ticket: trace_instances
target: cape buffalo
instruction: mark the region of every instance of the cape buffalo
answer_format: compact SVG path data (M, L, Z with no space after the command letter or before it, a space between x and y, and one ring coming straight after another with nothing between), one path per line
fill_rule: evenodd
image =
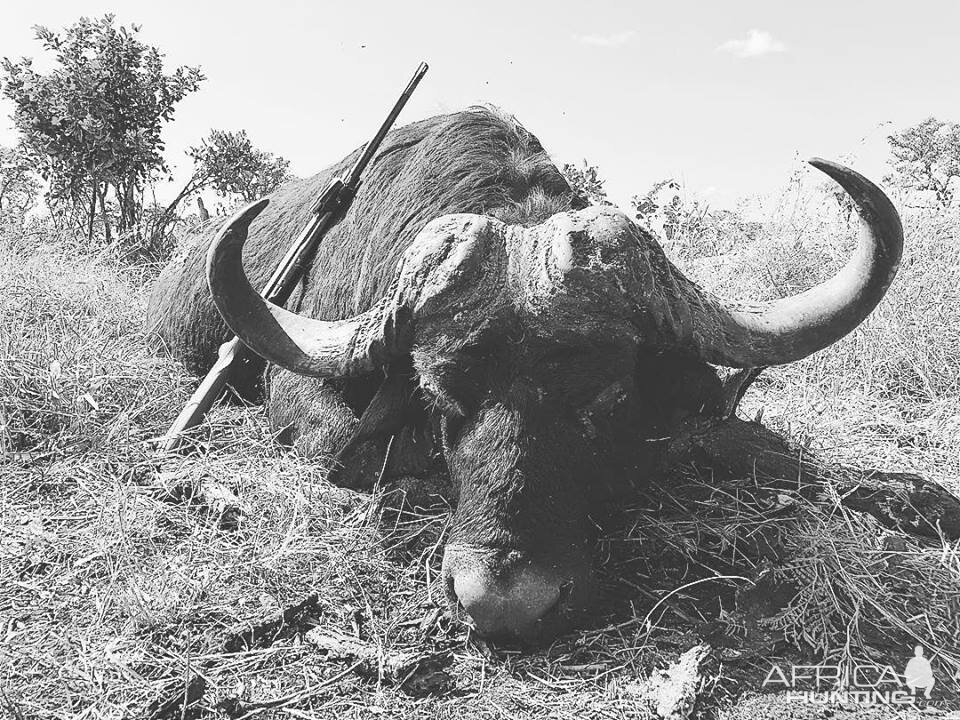
M653 236L613 206L589 207L573 193L536 138L510 117L484 108L423 120L391 132L345 217L323 242L300 291L284 309L271 305L256 292L308 218L313 200L330 179L350 167L357 153L309 180L294 183L236 215L211 244L207 233L164 270L151 297L149 321L170 349L197 371L208 369L229 328L269 364L264 390L272 425L302 452L337 457L333 480L358 489L373 485L392 437L386 475L418 477L443 466L458 500L443 563L448 598L482 633L533 637L549 633L576 610L589 607L592 593L591 516L598 508L643 482L656 465L659 442L686 418L721 413L725 389L714 365L749 369L798 360L835 342L858 325L880 301L897 271L903 241L900 220L888 198L868 180L845 167L817 159L813 164L844 187L856 204L865 229L853 258L833 279L794 297L751 307L731 305L702 290L669 263ZM238 391L254 393L259 366L235 376Z

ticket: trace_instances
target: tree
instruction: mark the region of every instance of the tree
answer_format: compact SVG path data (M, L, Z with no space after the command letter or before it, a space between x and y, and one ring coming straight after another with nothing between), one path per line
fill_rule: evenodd
M194 181L196 186L211 185L220 197L239 197L245 204L269 194L289 178L289 161L254 147L245 130L234 132L213 129L208 138L204 139L200 146L191 148L188 153L195 163Z
M157 212L153 222L154 234L158 239L155 243L155 254L162 256L168 248L162 248L159 241L166 233L166 229L179 220L177 210L181 203L205 188L212 186L221 197L238 197L244 202L250 202L272 192L283 182L291 177L288 171L289 161L258 149L253 146L245 131L232 132L212 130L208 138L202 140L200 146L190 148L186 153L194 160L194 172L175 198L164 208ZM207 214L198 197L201 219Z
M892 155L893 175L886 178L909 190L931 193L940 209L948 207L954 198L960 176L960 124L940 121L931 117L887 137Z
M139 26L115 27L112 14L98 20L82 19L59 34L41 26L35 27L36 37L54 57L54 68L46 74L35 71L29 57L16 62L3 59L4 95L15 103L14 121L22 136L22 145L49 184L52 201L69 204L74 216L83 220L92 241L98 206L108 238L114 213L119 231L140 230L145 186L159 174L168 172L162 153L161 129L173 118L175 106L205 79L198 68L180 67L170 74L164 74L161 51L138 40ZM117 205L111 212L111 201Z
M636 218L652 227L659 226L669 242L680 236L696 236L700 234L708 209L695 200L686 199L682 185L671 177L654 183L644 196L636 195L631 200Z
M607 194L604 188L605 180L600 177L598 167L589 164L585 158L581 167L568 163L564 164L561 171L576 196L591 204L611 204L607 199Z
M645 194L635 196L630 200L635 212L635 218L657 234L661 232L675 257L689 261L697 258L720 255L731 251L735 243L754 240L761 228L760 224L746 219L740 210L713 208L703 200L699 199L682 184L674 179L669 178L655 182Z
M12 148L0 147L0 221L12 221L17 224L22 224L24 216L33 207L40 190L39 182L32 172L29 160L22 152Z

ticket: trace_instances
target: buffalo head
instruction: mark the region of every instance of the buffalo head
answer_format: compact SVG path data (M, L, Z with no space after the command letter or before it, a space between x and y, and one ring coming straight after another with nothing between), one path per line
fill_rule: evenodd
M335 379L411 367L426 409L439 417L446 466L460 496L443 562L448 595L484 633L535 634L572 609L587 605L591 596L590 511L612 483L616 468L631 468L630 446L640 447L661 411L657 387L670 379L664 363L707 363L742 368L792 362L826 347L854 329L881 300L898 267L902 243L901 223L891 203L875 185L846 167L819 160L812 163L835 180L854 198L864 229L853 258L835 277L797 296L755 306L735 306L710 295L680 274L646 232L612 206L559 213L537 226L523 227L475 214L446 215L429 222L406 251L389 292L364 313L334 322L301 316L265 301L248 282L240 260L248 225L267 203L261 200L237 214L215 238L208 255L208 284L224 320L246 345L267 360L302 375Z

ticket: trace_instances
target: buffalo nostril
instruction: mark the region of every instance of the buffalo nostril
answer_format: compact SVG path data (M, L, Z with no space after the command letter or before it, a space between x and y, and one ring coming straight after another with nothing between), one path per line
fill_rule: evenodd
M463 570L452 575L452 587L454 595L479 632L488 636L505 632L522 637L540 620L556 607L561 597L560 583L531 567L520 568L505 578L497 578L484 567Z

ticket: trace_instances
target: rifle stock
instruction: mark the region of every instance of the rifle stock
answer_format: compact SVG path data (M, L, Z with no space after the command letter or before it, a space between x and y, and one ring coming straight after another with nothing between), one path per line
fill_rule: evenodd
M165 453L175 451L181 447L185 439L184 432L200 423L214 402L225 388L230 371L243 346L238 338L234 337L221 345L218 351L218 357L216 361L163 437L158 441L158 451Z
M402 109L428 69L427 63L421 63L406 87L371 141L366 144L345 180L334 178L314 203L309 221L283 257L260 294L273 304L284 305L300 281L324 235L338 222L354 197L360 185L362 173L371 160ZM201 422L226 385L231 369L248 350L235 336L220 346L217 360L166 433L157 442L159 453L168 453L180 449L186 437L184 433Z

